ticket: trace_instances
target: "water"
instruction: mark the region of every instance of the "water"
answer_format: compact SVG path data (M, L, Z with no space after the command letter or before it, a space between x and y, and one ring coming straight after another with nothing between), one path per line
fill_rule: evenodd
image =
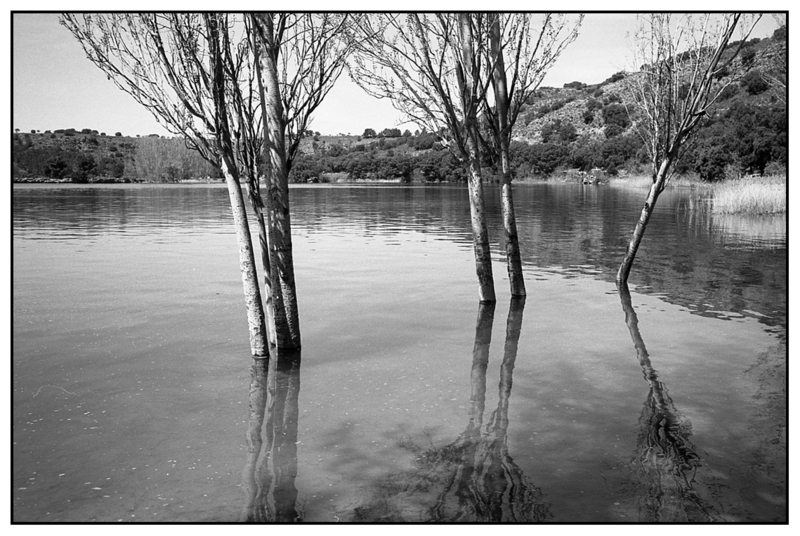
M290 190L303 353L265 364L250 358L235 239L224 187L70 186L15 186L13 192L13 520L48 522L312 521L544 521L567 522L685 521L786 521L787 242L785 218L741 218L712 216L687 192L666 192L659 201L632 272L630 296L618 294L613 279L645 192L567 185L518 186L515 197L528 296L526 303L509 302L507 277L498 244L494 245L497 306L478 307L466 190L454 187L301 187ZM491 238L499 240L498 201L493 185L488 193Z

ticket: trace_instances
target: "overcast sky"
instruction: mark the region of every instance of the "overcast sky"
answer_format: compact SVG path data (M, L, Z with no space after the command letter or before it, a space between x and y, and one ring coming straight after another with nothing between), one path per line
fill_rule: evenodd
M129 96L117 88L100 70L87 60L78 42L58 21L58 15L45 13L25 14L13 14L13 85L12 127L27 133L33 129L42 131L62 128L93 129L110 134L119 131L126 135L166 134L153 117ZM542 85L558 87L573 80L591 84L601 82L617 71L632 68L628 36L633 30L636 16L632 14L597 13L586 15L578 38L569 47L549 73ZM402 117L387 100L378 100L368 96L344 74L315 115L310 129L326 134L348 133L361 134L365 128L382 129L396 126L416 128L412 125L401 123ZM768 37L776 27L772 16L765 16L752 37Z

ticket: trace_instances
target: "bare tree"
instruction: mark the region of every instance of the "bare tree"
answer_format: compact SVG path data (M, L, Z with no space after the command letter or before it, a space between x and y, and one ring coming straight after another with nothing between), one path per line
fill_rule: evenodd
M63 14L62 23L80 42L89 59L106 73L115 84L149 110L162 125L172 133L182 136L209 161L221 169L226 180L236 231L250 337L252 357L263 358L268 356L267 331L242 190L234 137L229 116L230 87L238 78L238 73L229 73L230 62L226 62L226 53L234 42L237 50L247 40L234 34L234 22L225 14L136 14L114 13L110 14Z
M566 47L576 39L584 15L578 15L574 22L564 14L543 13L536 21L531 14L522 13L504 14L493 13L486 17L488 43L484 43L485 58L484 63L491 85L494 102L493 106L487 101L483 109L491 140L482 144L495 161L499 161L501 173L501 200L508 273L512 296L526 296L511 187L510 144L514 126L524 105L536 90L549 70Z
M634 259L657 200L666 185L687 141L730 81L721 77L736 57L760 16L752 17L747 23L743 23L742 38L737 46L727 47L730 40L743 17L741 13L725 14L682 15L674 18L671 14L659 13L640 17L638 30L635 37L641 72L628 78L633 102L637 128L644 141L651 162L652 184L616 277L617 284L627 282Z
M426 14L413 13L408 15L386 14L371 15L360 20L352 36L355 50L350 65L351 77L368 93L378 98L387 98L410 119L430 132L439 133L443 141L467 169L473 242L480 302L495 302L495 296L480 164L477 115L487 89L487 83L481 75L483 58L479 46L483 39L480 34L485 26L481 22L483 15L434 13Z
M223 169L231 196L241 253L250 259L242 265L253 353L266 352L266 343L253 346L255 327L264 315L253 258L252 243L241 198L240 176L246 180L249 198L257 219L264 272L269 338L280 349L300 349L300 337L292 249L287 177L301 138L314 112L343 70L347 46L342 34L350 17L344 15L308 14L260 14L235 17L227 14L158 14L64 15L64 24L81 42L90 59L120 87L143 105L170 131L183 137L207 159ZM267 196L262 198L259 181L262 175L266 177Z
M773 18L778 28L773 35L773 41L772 48L763 59L760 71L762 78L773 88L775 97L785 106L788 100L787 84L788 76L787 35L787 14L773 14Z
M277 343L280 348L300 349L299 320L293 262L289 200L288 177L301 140L309 125L313 113L333 86L344 68L349 46L344 33L354 17L342 14L327 14L259 13L246 16L251 37L261 114L260 118L265 130L263 138L266 167L269 263L272 267L270 285L273 290L274 309Z

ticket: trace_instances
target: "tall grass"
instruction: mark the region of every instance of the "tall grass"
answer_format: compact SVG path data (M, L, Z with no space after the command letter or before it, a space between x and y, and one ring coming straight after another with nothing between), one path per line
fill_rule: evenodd
M620 187L644 189L649 189L652 185L652 177L648 175L630 175L632 176L610 178L609 185ZM696 176L685 176L673 175L667 183L666 188L673 188L707 189L709 184L701 182Z
M767 177L748 177L740 179L726 181L714 186L713 191L713 212L727 214L743 213L750 214L774 214L786 212L787 198L786 176L769 176Z

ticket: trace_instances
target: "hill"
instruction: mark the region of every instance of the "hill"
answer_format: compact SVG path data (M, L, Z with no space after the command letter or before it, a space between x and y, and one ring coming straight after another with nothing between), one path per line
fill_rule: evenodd
M542 87L526 102L517 122L511 147L513 171L516 177L548 177L561 171L602 169L606 174L647 173L647 159L636 125L627 85L641 74L618 72L597 85L574 81L560 88ZM747 174L785 172L788 159L788 124L786 110L786 35L783 27L768 39L751 39L719 80L728 86L686 150L675 171L695 175L706 181ZM87 129L69 129L52 132L14 133L13 158L15 180L37 177L78 180L135 180L172 181L219 174L186 149L181 140L161 139L154 135L142 138L110 136ZM402 131L389 127L379 131L369 127L361 136L325 135L309 131L301 141L289 180L297 182L318 182L344 180L437 181L464 181L462 167L434 133ZM486 160L483 164L484 175L491 181L497 173L494 162Z

